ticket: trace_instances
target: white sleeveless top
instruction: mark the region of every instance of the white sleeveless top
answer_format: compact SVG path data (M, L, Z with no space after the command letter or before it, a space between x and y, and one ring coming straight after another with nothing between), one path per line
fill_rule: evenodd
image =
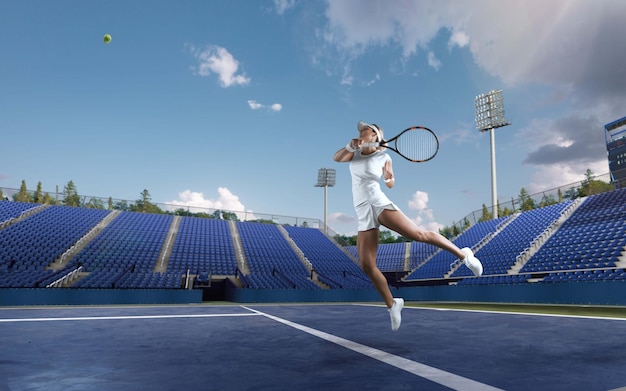
M367 201L372 205L381 207L393 203L383 192L380 185L380 179L383 174L383 168L385 163L392 158L385 152L378 150L371 154L367 155L363 155L360 150L356 150L350 163L350 169L352 180L353 203L355 207Z

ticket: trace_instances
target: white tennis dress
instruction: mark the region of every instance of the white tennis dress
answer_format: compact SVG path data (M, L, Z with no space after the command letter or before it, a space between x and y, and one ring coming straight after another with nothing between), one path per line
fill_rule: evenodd
M371 154L367 155L363 155L360 150L354 152L353 157L350 163L350 169L352 181L353 204L357 213L358 221L358 231L364 231L379 227L378 217L384 209L400 210L383 192L380 185L380 180L383 173L383 167L386 162L391 160L391 157L385 152L378 150Z

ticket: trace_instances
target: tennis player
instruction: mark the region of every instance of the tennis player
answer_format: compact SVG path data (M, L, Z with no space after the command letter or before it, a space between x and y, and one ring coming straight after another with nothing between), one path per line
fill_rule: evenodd
M383 130L377 125L358 122L359 137L352 139L349 143L334 154L334 161L339 162L348 162L352 179L353 202L358 219L357 250L362 269L368 276L387 306L390 314L392 330L397 330L401 323L401 312L405 301L401 298L393 298L386 279L377 267L376 258L379 240L379 230L380 224L410 240L429 243L447 251L460 259L476 276L481 276L483 269L482 264L473 254L470 248L461 249L439 233L422 230L400 210L383 192L380 185L381 176L387 188L393 188L396 179L393 172L391 157L384 151L384 147L362 147L363 143L379 142L384 139Z

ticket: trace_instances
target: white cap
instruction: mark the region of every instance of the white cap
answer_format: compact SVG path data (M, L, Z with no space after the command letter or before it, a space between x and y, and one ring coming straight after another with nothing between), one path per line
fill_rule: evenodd
M371 125L362 121L359 121L357 125L358 130L360 131L366 128L370 128L371 129L376 133L378 142L382 141L382 138L379 130L377 126L373 125Z

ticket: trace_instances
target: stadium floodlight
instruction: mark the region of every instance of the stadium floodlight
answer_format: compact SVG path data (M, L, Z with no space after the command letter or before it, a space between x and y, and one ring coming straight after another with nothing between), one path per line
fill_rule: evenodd
M492 192L492 213L494 219L498 218L497 199L496 169L495 150L495 142L494 129L505 126L510 125L510 121L506 121L502 94L502 90L493 90L488 93L479 95L475 99L475 118L477 130L481 132L490 131L491 155L491 170Z
M321 168L318 172L318 180L315 187L324 187L324 233L327 233L327 191L328 187L333 187L336 182L336 170L334 169Z

